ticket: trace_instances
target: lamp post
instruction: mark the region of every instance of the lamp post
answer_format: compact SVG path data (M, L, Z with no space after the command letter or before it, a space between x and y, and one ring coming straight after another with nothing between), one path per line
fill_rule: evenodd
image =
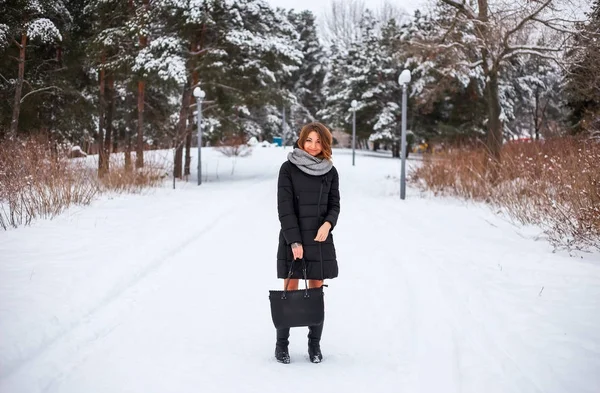
M197 171L198 181L198 185L202 185L201 157L202 135L201 123L202 121L202 102L205 96L205 92L198 86L193 89L193 94L196 99L197 105L197 120L198 128L197 132L198 146L198 166Z
M405 199L406 191L406 177L405 172L406 150L406 134L407 90L407 85L411 80L411 74L409 70L405 69L401 73L398 79L398 83L402 86L402 120L401 143L401 165L400 188L400 197L403 201Z
M358 104L356 100L352 100L351 104L353 115L353 123L352 144L352 165L355 166L355 149L356 133L355 116L357 104Z

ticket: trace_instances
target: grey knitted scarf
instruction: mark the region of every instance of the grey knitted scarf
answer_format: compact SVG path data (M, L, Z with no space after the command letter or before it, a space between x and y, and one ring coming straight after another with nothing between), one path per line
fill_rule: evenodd
M304 150L298 148L294 148L294 150L288 154L288 160L292 163L296 165L300 170L307 174L314 176L318 176L323 175L329 172L333 166L333 163L330 161L325 159L314 157Z

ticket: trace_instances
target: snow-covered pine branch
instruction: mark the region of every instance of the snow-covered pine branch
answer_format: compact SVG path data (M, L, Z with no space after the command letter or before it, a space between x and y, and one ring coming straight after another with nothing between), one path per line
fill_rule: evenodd
M29 23L26 28L27 36L31 39L38 39L44 43L51 43L57 41L62 41L62 36L58 29L52 21L46 18L39 18Z
M0 49L5 47L8 46L10 35L10 30L8 25L0 23Z
M181 55L183 45L176 37L159 37L149 43L147 47L141 49L136 58L132 68L134 72L141 72L144 74L151 73L155 73L163 80L172 80L180 84L184 84L187 79L187 72L185 64L185 60Z

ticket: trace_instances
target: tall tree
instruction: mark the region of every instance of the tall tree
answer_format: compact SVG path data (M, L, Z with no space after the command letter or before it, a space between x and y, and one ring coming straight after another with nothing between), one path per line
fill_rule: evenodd
M540 139L544 131L548 130L552 123L558 123L564 116L561 88L563 73L556 63L545 58L524 55L513 59L505 69L505 75L502 79L501 90L502 104L507 120L506 129L510 134L520 136L530 136L536 140Z
M505 66L511 59L525 54L542 57L551 57L565 48L572 25L571 21L557 16L558 0L546 0L535 2L521 0L511 3L492 3L487 0L478 0L476 4L468 3L455 0L439 0L456 10L456 16L446 28L447 34L451 34L459 26L468 25L473 32L475 40L471 40L471 47L466 47L463 41L440 42L437 49L465 49L459 51L461 55L455 64L455 68L481 68L485 83L485 93L488 115L487 148L489 153L490 163L500 163L503 137L503 116L500 97L500 87L502 74ZM552 45L540 46L530 41L523 45L522 35L525 31L534 27L543 32L554 31L562 32L566 36L560 36ZM492 165L492 176L495 172L495 165ZM472 51L473 46L477 51Z
M566 89L568 104L572 111L573 133L586 132L593 134L600 138L600 85L600 0L595 0L589 13L587 21L578 25L578 31L576 35L574 48L568 54L570 64L567 77Z
M378 78L378 86L374 86L376 90L374 93L378 98L378 109L375 114L374 120L373 131L369 138L373 143L378 145L382 143L386 146L391 143L394 157L400 157L400 152L399 123L401 120L401 108L399 103L402 92L401 88L397 82L397 77L403 65L406 55L402 50L400 38L400 29L395 19L390 19L385 25L382 30L380 39L377 45L381 51L381 58L377 68Z
M333 127L340 127L345 128L345 117L348 106L348 97L344 89L343 84L348 74L348 54L346 50L334 44L328 50L328 57L327 72L324 81L323 91L324 105L316 114Z
M318 110L322 108L324 101L323 97L321 93L327 68L327 59L323 48L319 41L314 15L309 11L298 13L290 11L289 18L296 30L299 36L299 40L295 40L297 49L302 52L303 59L297 71L296 71L286 79L286 88L295 96L297 103L293 107L294 119L302 119L314 120L317 115ZM300 124L294 124L295 127Z
M89 1L85 11L91 22L93 34L89 41L88 48L89 62L96 71L98 76L97 83L98 88L97 92L98 102L97 108L98 130L96 134L96 143L98 147L98 174L103 177L109 171L110 155L110 150L112 146L112 125L114 110L115 80L116 74L130 71L132 62L132 40L129 33L128 25L130 16L128 4L117 0L107 0L101 2Z
M9 132L9 137L16 137L18 128L20 111L23 98L23 85L25 81L25 67L28 44L32 41L36 41L44 45L50 45L62 40L60 29L71 23L71 17L62 0L52 1L16 0L4 4L3 20L0 24L0 49L14 45L18 51L18 56L13 57L17 62L17 73L12 110L12 115ZM32 91L27 94L33 94L37 91Z
M145 97L145 86L146 82L143 76L138 79L137 100L137 112L138 114L136 150L136 168L140 168L144 166L144 119ZM141 4L137 8L135 14L134 23L139 30L138 32L139 40L139 48L142 53L148 44L150 11L149 10L149 0L142 0ZM133 0L129 0L131 4L135 2ZM143 71L143 66L140 67Z

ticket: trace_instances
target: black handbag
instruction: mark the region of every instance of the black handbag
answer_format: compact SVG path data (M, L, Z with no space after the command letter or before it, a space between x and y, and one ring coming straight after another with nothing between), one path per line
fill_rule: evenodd
M323 287L315 288L308 288L306 268L306 261L302 259L302 269L305 285L305 289L301 289L288 291L289 280L293 274L294 262L293 260L288 275L288 280L284 290L269 290L269 296L271 307L271 315L276 329L285 328L320 325L324 320L324 296Z

